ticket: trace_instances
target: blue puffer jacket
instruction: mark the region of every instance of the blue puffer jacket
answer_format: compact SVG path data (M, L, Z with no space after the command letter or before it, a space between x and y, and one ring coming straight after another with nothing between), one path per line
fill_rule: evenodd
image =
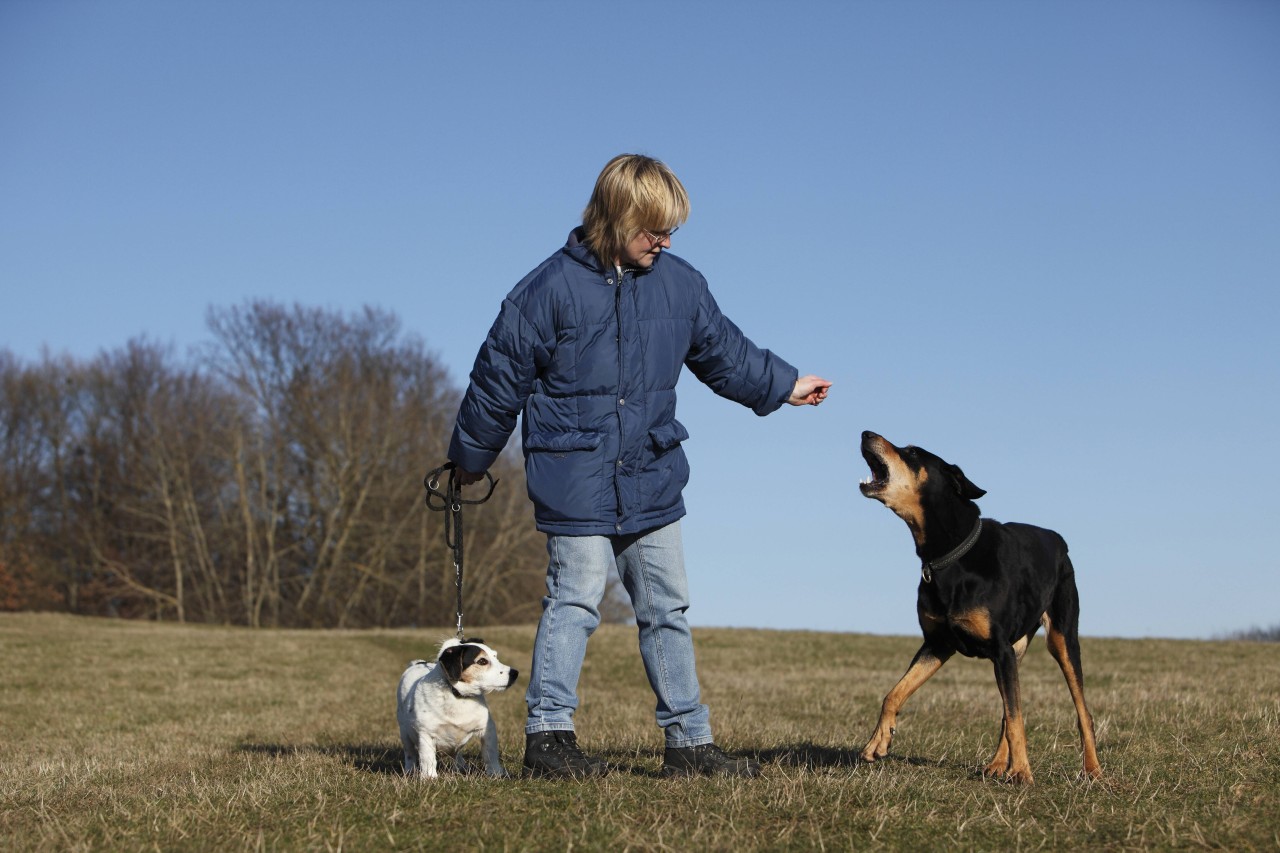
M504 447L521 412L528 490L539 531L568 535L634 534L675 521L685 514L682 494L690 468L681 445L689 433L675 418L677 380L684 365L718 394L747 406L761 416L776 410L788 399L798 375L795 367L755 345L720 311L701 274L680 258L663 251L648 271L605 269L580 241L581 229L575 229L567 245L532 271L509 293L476 359L451 440L449 458L463 470L486 471Z

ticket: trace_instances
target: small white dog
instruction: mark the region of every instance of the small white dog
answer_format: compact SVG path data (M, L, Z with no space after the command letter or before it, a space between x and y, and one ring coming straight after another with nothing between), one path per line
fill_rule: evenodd
M498 737L484 694L504 690L516 682L518 671L501 663L495 651L478 639L460 640L454 638L443 643L435 663L419 660L410 663L400 679L397 691L397 718L404 751L404 773L425 778L437 778L437 751L454 754L456 770L465 771L467 766L459 750L474 737L482 735L481 750L487 774L494 777L508 776L499 759Z

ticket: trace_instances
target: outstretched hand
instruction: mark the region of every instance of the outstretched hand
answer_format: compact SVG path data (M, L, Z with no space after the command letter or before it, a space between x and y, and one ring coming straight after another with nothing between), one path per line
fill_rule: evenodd
M827 398L829 389L833 383L813 375L808 375L799 378L796 382L791 395L787 402L795 406L810 405L817 406Z

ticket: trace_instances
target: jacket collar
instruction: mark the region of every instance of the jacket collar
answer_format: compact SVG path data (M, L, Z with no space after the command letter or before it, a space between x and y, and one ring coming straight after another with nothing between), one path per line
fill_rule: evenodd
M589 248L583 241L585 237L585 228L580 225L570 231L563 251L567 254L588 268L601 274L612 271L612 267L606 268L601 261ZM651 272L653 268L640 268L625 266L623 271L629 271L638 277Z

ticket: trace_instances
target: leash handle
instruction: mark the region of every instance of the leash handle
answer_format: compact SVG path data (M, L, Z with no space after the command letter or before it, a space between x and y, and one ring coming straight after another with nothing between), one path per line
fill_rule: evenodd
M474 505L487 502L492 495L497 482L486 470L484 475L489 481L488 492L480 499L466 500L461 497L462 486L456 475L456 465L451 461L427 474L423 481L426 492L425 503L430 510L445 512L445 542L452 552L455 572L455 585L457 594L456 617L456 636L460 641L464 639L463 622L463 585L464 573L463 547L464 543L462 509L463 505ZM449 476L444 491L440 490L440 476L447 471Z
M455 472L456 464L450 461L427 474L423 482L427 493L425 498L427 506L434 511L442 511L456 508L454 504L476 505L489 501L498 482L487 470L484 474L488 481L488 490L482 498L470 500L461 499L461 486L456 484ZM440 474L449 473L448 484L445 491L440 490L439 482ZM438 505L432 501L439 501Z

